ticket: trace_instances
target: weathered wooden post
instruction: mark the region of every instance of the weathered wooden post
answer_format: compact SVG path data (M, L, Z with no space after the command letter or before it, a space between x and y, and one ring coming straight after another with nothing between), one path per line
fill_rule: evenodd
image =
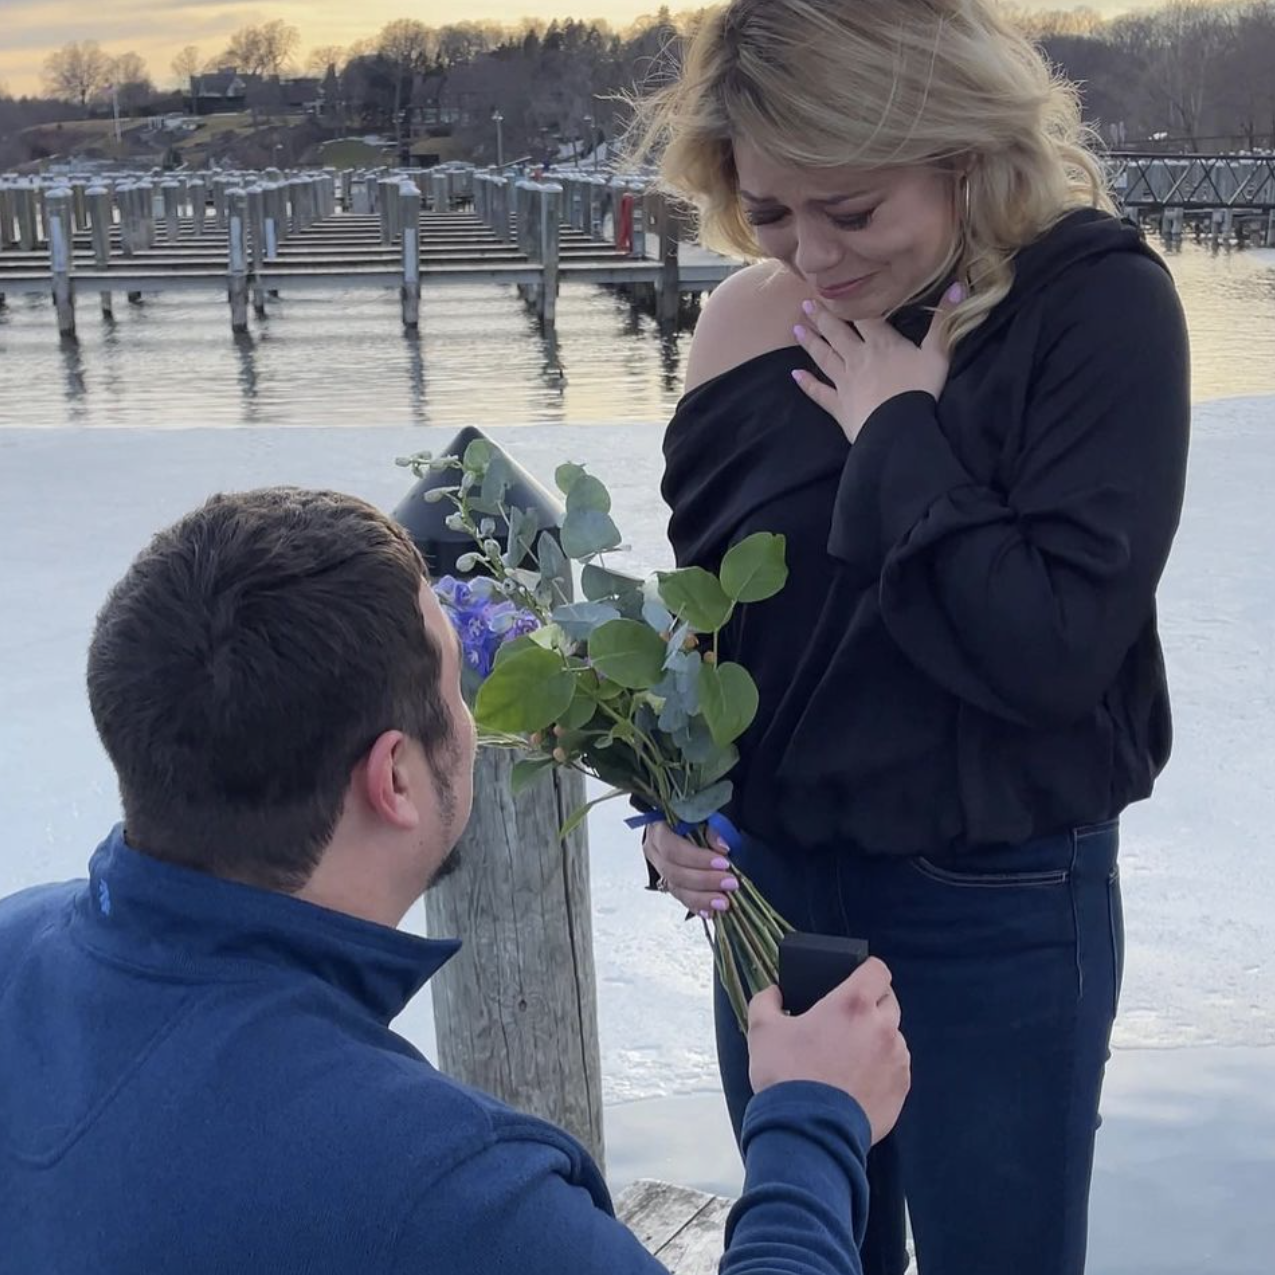
M35 188L29 180L20 184L14 191L17 217L18 243L21 251L30 252L35 250L37 241L37 217Z
M265 255L265 227L264 192L260 184L254 184L246 190L247 213L250 230L250 240L253 308L258 319L266 316L266 296L263 274Z
M431 937L463 937L463 949L431 980L440 1068L447 1074L566 1129L585 1145L601 1167L605 1160L586 823L561 841L557 832L586 799L583 777L571 771L552 771L513 797L510 777L517 754L498 749L482 749L475 771L473 815L457 849L457 870L425 894L426 923ZM469 546L442 524L449 506L425 504L423 491L450 480L447 474L426 476L407 496L393 514L415 539L434 575L456 574L456 558ZM516 483L509 496L510 505L538 508L542 527L560 523L562 507L526 472L513 465ZM459 455L481 433L467 428L445 451Z
M163 205L166 244L171 247L177 243L180 235L180 207L179 203L180 191L179 184L174 180L165 180L160 187Z
M224 231L227 227L227 215L226 217L228 181L225 177L219 176L213 179L212 188L215 224L218 231Z
M1275 208L1268 215L1266 226L1265 239L1265 246L1269 248L1275 248Z
M413 181L403 181L399 194L399 220L402 226L402 267L403 275L401 291L403 325L410 330L415 330L419 324L420 292L420 258L419 227L422 201L420 189Z
M550 331L556 325L556 305L559 288L560 227L563 190L558 184L547 184L540 187L538 194L540 243L539 254L542 271L542 280L539 298L539 317L543 330Z
M88 183L82 178L75 178L71 184L74 214L74 227L77 232L83 232L89 229L89 225L86 192Z
M494 180L492 184L494 211L494 219L492 228L501 242L510 243L513 236L511 226L513 189L510 179L501 177Z
M633 197L631 243L630 255L634 258L646 259L647 222L645 201L639 188L633 188L629 191Z
M385 177L380 177L377 184L377 201L376 208L380 221L380 242L383 247L388 247L393 243L395 235L394 220L398 202L397 198L399 185L398 181Z
M141 183L139 188L141 192L140 209L142 217L141 223L144 246L148 249L153 249L157 243L158 237L155 203L155 184L148 180Z
M240 334L248 332L248 296L246 226L246 196L243 188L235 188L227 192L227 211L229 238L228 295L231 312L232 333Z
M98 270L104 271L109 268L111 227L113 222L111 194L104 185L95 184L87 189L86 202L90 223L95 265ZM113 304L111 291L108 287L99 292L102 316L108 319L113 318Z
M205 231L207 207L207 187L203 181L196 179L189 184L189 196L190 200L193 232L196 237L202 237Z
M0 177L0 251L10 248L16 243L15 213L12 184Z
M74 290L72 277L73 261L73 197L70 188L58 187L48 192L46 199L46 228L48 236L53 299L55 304L60 335L65 338L75 338Z
M655 194L650 201L657 228L660 246L660 272L656 285L656 318L662 328L676 325L680 311L680 248L681 220L674 205L663 194Z

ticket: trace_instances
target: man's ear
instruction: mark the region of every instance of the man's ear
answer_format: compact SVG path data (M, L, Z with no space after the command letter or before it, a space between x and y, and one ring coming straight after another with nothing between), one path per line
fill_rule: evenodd
M409 830L418 826L421 818L408 767L413 743L400 731L387 731L377 738L367 755L356 780L361 785L363 798L373 816L399 829Z

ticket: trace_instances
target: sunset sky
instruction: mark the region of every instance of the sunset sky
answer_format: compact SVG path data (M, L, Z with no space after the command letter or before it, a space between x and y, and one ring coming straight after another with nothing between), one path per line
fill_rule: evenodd
M229 33L240 26L279 17L300 29L303 50L320 45L342 45L373 35L385 22L398 17L416 17L431 26L465 20L513 21L529 13L547 19L557 16L598 17L622 26L659 7L648 0L582 0L575 4L524 0L369 0L356 4L325 0L243 3L230 0L73 0L0 0L0 84L15 94L39 91L44 57L53 49L72 40L96 39L110 54L136 50L147 62L153 79L160 85L174 82L169 65L179 48L192 43L210 57L223 46ZM1127 0L1091 0L1091 7L1110 13L1131 7ZM1026 0L1029 8L1072 7L1054 0ZM700 7L692 1L670 5L673 10Z

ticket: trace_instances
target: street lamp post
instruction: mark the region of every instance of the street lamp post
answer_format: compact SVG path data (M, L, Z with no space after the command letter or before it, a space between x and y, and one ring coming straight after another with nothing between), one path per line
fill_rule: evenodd
M504 161L503 158L503 132L502 127L504 118L502 113L497 109L493 113L491 117L496 126L497 164L498 168L503 172Z

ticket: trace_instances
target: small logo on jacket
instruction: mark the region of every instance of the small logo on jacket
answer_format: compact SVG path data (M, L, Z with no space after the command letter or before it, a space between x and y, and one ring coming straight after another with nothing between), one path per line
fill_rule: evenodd
M111 912L111 900L108 886L105 880L101 880L99 884L98 899L100 911L104 916L109 916Z

